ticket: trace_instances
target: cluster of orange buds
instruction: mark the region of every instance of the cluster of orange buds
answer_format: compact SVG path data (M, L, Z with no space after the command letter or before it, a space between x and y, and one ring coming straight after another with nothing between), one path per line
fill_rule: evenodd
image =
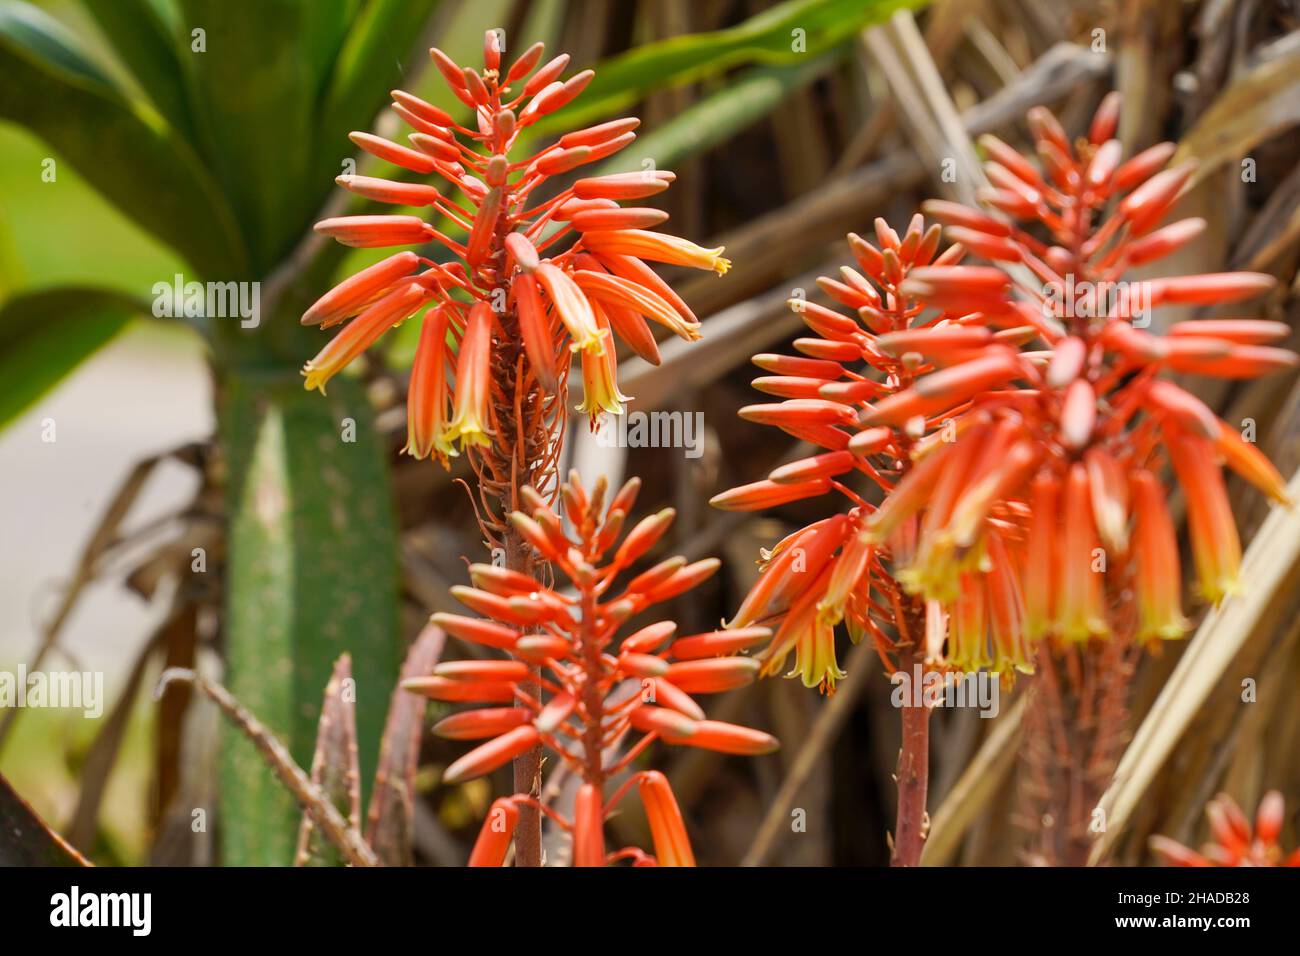
M1153 308L1168 305L1208 306L1251 299L1274 286L1272 276L1238 272L1122 282L1127 269L1153 261L1185 244L1205 226L1194 218L1157 228L1189 180L1189 167L1161 171L1174 148L1164 143L1123 162L1116 131L1119 103L1114 93L1103 101L1084 140L1072 146L1057 120L1043 108L1029 113L1042 170L994 137L984 137L993 214L942 201L925 203L924 210L944 224L954 245L928 266L939 237L915 220L903 241L880 223L880 250L852 236L853 250L870 281L852 269L820 285L834 300L857 310L859 322L835 310L794 302L819 338L795 341L801 356L758 355L756 364L777 374L754 384L787 400L743 409L746 418L775 424L828 450L714 499L720 507L761 508L838 489L855 501L851 511L800 531L778 545L735 623L738 627L785 617L770 650L774 666L793 646L806 682L831 682L835 676L831 624L846 616L854 637L867 630L886 646L870 615L905 623L893 581L926 603L919 634L902 635L911 643L923 642L928 659L961 669L1030 670L1035 642L1047 637L1074 642L1109 635L1118 621L1133 618L1132 635L1143 642L1182 636L1181 566L1162 468L1168 461L1184 491L1200 592L1215 603L1236 589L1241 547L1221 476L1223 463L1279 502L1286 501L1284 481L1262 453L1193 394L1159 374L1169 370L1243 379L1294 366L1295 354L1266 344L1289 333L1286 324L1254 318L1175 322L1163 337L1144 331ZM875 509L842 483L854 471L883 488L885 501ZM967 267L954 264L965 251L999 265ZM1036 238L1015 220L1039 223L1046 238ZM1115 608L1129 593L1136 595L1134 614ZM793 572L794 549L812 573ZM848 361L867 363L864 373L845 368Z
M820 289L844 311L796 297L788 302L816 336L794 340L797 355L760 354L752 361L767 374L754 380L754 388L782 400L744 407L741 418L776 426L824 451L777 468L767 479L724 492L713 499L715 507L753 511L837 490L849 500L849 509L792 533L765 555L761 575L729 626L771 625L777 633L764 654L766 675L780 671L792 649L796 656L793 672L808 686L830 691L843 675L835 656L834 629L843 619L855 643L870 634L888 669L895 640L887 629L896 624L899 637L916 646L932 642L937 617L904 613L909 600L894 577L893 566L910 563L918 531L916 520L901 521L889 534L876 519L877 507L846 482L860 474L891 500L928 436L949 426L971 396L1016 376L1016 346L1026 337L1022 329L994 330L986 312L1005 313L1008 279L997 269L959 265L965 251L958 243L939 254L940 226L927 226L918 214L901 237L880 218L875 223L876 245L854 234L848 239L859 269L842 267L839 278L819 278ZM918 633L907 633L909 619Z
M1279 844L1285 818L1285 801L1280 791L1269 791L1260 802L1253 827L1238 804L1228 794L1220 794L1206 806L1206 812L1213 842L1205 845L1199 853L1164 836L1153 836L1150 840L1151 849L1170 865L1188 867L1239 867L1243 866L1300 867L1300 848L1287 854Z
M571 820L544 805L539 808L572 836L574 865L590 866L629 860L641 865L693 865L694 859L677 803L662 773L632 772L611 796L605 785L628 769L654 740L739 755L766 754L778 747L773 736L748 728L709 719L691 695L724 692L753 681L759 663L738 653L771 638L762 627L704 633L675 639L675 623L664 621L647 625L614 643L625 622L650 606L674 598L710 577L719 566L716 558L689 563L682 557L669 558L630 578L616 595L607 597L617 578L657 544L674 519L672 508L646 517L622 535L641 483L633 478L607 503L603 478L588 492L573 474L559 496L574 537L566 533L563 518L529 487L520 494L531 515L515 511L510 519L522 537L570 581L572 594L555 590L522 573L479 563L470 567L474 587L454 587L454 596L487 619L440 613L431 620L458 639L512 653L514 659L470 660L439 664L431 676L407 680L402 686L435 700L495 704L454 714L436 724L435 733L457 740L487 739L449 766L442 779L450 784L486 774L540 743L560 757L582 780ZM633 847L606 852L603 824L632 786L640 791L654 841L654 855ZM539 805L530 795L513 795L494 802L470 861L474 865L501 865L505 860L521 805ZM537 675L530 668L540 668L540 694L532 695L524 686Z
M459 446L490 445L497 430L492 401L494 353L522 342L527 368L512 373L511 389L538 388L555 395L567 377L570 351L580 353L585 395L580 411L621 413L625 397L618 392L612 331L643 359L659 361L648 319L687 339L698 338L699 320L646 261L725 271L730 265L721 252L651 230L668 216L657 208L620 206L620 201L644 199L665 190L675 178L671 172L655 170L581 178L557 191L546 187L558 177L619 152L634 141L637 118L616 120L567 134L530 156L511 161L511 149L533 124L574 100L593 78L588 69L561 81L570 57L561 55L540 66L543 44L532 45L507 70L501 67L500 31L486 32L482 72L460 66L435 47L432 60L456 98L474 114L468 129L450 113L404 91L394 91L392 109L411 129L408 147L365 132L351 133L352 142L371 155L417 175L437 174L446 185L392 181L357 175L340 175L337 183L353 193L381 203L431 210L435 223L414 215L359 215L326 219L315 230L355 248L437 244L438 259L410 250L394 254L343 281L308 309L302 323L327 327L348 324L304 369L307 388L319 388L388 330L426 308L410 382L408 452L417 457L456 455Z

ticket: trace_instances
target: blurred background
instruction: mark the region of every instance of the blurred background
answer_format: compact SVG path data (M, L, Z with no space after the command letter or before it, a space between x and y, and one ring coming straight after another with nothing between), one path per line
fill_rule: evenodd
M642 117L641 139L602 172L654 165L676 171L666 231L726 248L735 268L723 278L664 272L704 321L701 343L664 342L660 367L627 357L619 377L635 411L703 412L703 450L604 447L577 421L567 435L565 462L585 476L642 477L641 509L678 508L670 552L723 558L723 573L673 608L682 634L711 628L732 612L755 577L758 551L818 514L816 501L756 516L710 510L712 493L760 477L795 450L734 413L752 400L750 355L784 349L802 326L783 303L850 260L843 234L868 231L877 215L901 230L924 197L973 200L977 178L943 171L976 169L975 137L988 131L1024 148L1026 109L1044 103L1078 136L1105 92L1120 89L1126 156L1167 138L1202 166L1176 214L1204 216L1207 232L1163 267L1173 272L1270 271L1285 290L1271 316L1296 324L1294 285L1300 245L1300 11L1293 2L942 0L931 4L843 0L261 0L2 0L0 13L0 351L0 668L102 670L107 704L100 720L61 710L0 710L0 773L76 846L102 864L289 863L295 831L293 807L247 744L220 733L216 714L177 689L156 703L151 692L163 665L195 666L226 683L308 763L324 684L340 651L353 653L365 780L400 659L431 611L458 609L448 592L483 548L461 480L472 474L405 458L404 391L414 328L399 329L323 397L303 393L297 370L326 340L296 319L336 279L381 256L317 242L313 221L359 207L332 184L349 159L367 173L383 164L352 154L348 130L397 131L385 97L398 85L448 109L459 108L428 65L429 45L477 65L485 28L505 28L508 59L538 39L598 74L585 94L536 133L537 148L567 129L630 113ZM702 863L886 864L899 727L878 662L844 643L850 677L829 701L791 681L770 680L716 700L711 716L772 730L785 744L779 754L755 760L664 747L650 756L673 779ZM1196 673L1205 702L1161 727L1178 741L1172 758L1153 770L1115 859L1146 863L1149 833L1198 843L1205 799L1225 788L1249 807L1270 787L1300 796L1298 567L1290 567L1233 636L1237 653ZM1031 687L1022 684L993 721L959 709L936 716L928 863L1026 863L1020 715ZM414 837L419 862L459 866L502 779L442 788L438 777L460 746L424 741ZM1300 464L1300 392L1292 375L1193 387L1229 420L1256 418L1261 445L1288 478ZM261 324L250 330L231 317L152 318L154 283L188 280L261 282ZM1132 726L1141 723L1182 651L1176 645L1132 674ZM1232 484L1247 542L1267 508ZM632 812L612 824L635 841L644 824ZM349 418L357 440L338 441ZM213 821L196 833L196 808ZM1258 691L1244 707L1243 680Z

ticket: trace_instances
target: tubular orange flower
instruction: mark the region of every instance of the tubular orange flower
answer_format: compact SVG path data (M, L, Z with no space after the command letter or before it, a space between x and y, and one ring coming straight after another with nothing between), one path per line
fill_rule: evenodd
M1135 575L1138 592L1139 626L1136 637L1140 642L1179 638L1187 631L1188 623L1181 612L1180 571L1175 531L1165 503L1165 492L1156 477L1148 470L1138 470L1131 478L1136 519L1135 536L1137 564Z
M376 341L385 331L397 324L428 300L428 290L418 282L409 282L398 287L367 308L305 366L306 388L324 390L325 384L354 358Z
M608 502L603 479L588 492L573 475L560 494L573 537L550 505L529 487L519 495L533 514L513 516L531 523L536 540L547 542L556 569L570 581L573 595L546 587L529 574L485 565L470 566L475 587L453 587L453 594L470 607L490 613L503 624L438 613L432 620L451 634L487 646L512 650L517 659L478 659L438 664L432 676L406 679L403 688L440 700L513 704L466 710L441 719L434 731L452 739L483 741L447 768L443 779L450 784L488 773L540 741L582 780L571 821L548 807L540 807L572 834L574 864L594 867L627 859L648 863L656 860L635 847L606 852L602 825L631 787L638 785L650 817L658 864L694 865L677 805L660 773L635 772L610 796L605 788L656 740L731 754L758 755L775 751L778 742L766 733L708 719L691 694L722 692L752 682L760 666L756 660L736 654L769 638L765 627L684 636L676 641L672 622L649 624L617 641L618 632L627 619L694 586L716 570L717 561L668 561L636 576L613 598L608 592L620 575L660 539L672 518L671 509L642 520L619 542L626 516L634 505L639 483L634 479ZM497 827L484 826L470 862L474 865L501 865L514 823L511 814L497 811L541 806L533 796L518 793L493 807L499 818ZM541 620L541 633L521 635L514 625ZM530 663L541 669L540 691L531 682Z
M518 823L519 813L513 800L502 798L493 802L485 819L469 861L469 867L499 867L503 865L516 827Z
M687 240L638 229L609 230L584 233L584 243L597 253L627 255L642 259L676 265L711 270L722 276L730 269L731 261L722 257L723 247L707 249Z
M658 771L650 771L640 776L639 791L647 816L657 859L662 866L675 867L695 867L695 859L678 805L666 777Z
M448 443L459 440L464 445L490 445L487 426L491 351L492 317L490 309L485 303L479 302L469 311L456 368L456 386L453 404L453 417L446 430L445 439Z
M441 461L458 452L445 438L447 427L447 400L445 384L447 360L445 346L448 326L447 309L440 307L429 310L423 320L419 346L413 363L408 391L408 441L405 449L419 459L436 452Z
M1075 463L1066 475L1062 504L1064 535L1060 590L1058 594L1056 628L1064 639L1081 641L1107 632L1101 587L1103 568L1097 565L1105 557L1099 546L1092 510L1090 485L1086 469L1081 463Z
M1215 461L1211 444L1197 436L1180 434L1166 437L1166 445L1175 471L1186 495L1188 518L1201 595L1216 604L1226 596L1237 591L1241 546L1219 465Z

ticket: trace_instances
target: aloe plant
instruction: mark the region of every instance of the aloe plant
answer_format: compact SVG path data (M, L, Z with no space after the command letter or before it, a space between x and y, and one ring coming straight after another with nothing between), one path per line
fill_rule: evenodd
M185 281L262 284L257 321L192 315L211 350L217 383L219 435L228 462L229 564L224 631L229 683L283 737L299 762L310 760L323 687L340 652L354 651L361 766L373 774L388 691L397 675L398 639L396 533L383 444L370 426L371 409L359 384L341 381L324 405L302 393L298 368L312 337L296 320L338 264L330 250L297 268L283 266L325 200L342 162L340 130L368 126L402 70L390 37L416 37L435 0L366 0L356 3L309 3L286 0L239 6L211 0L86 0L84 10L135 81L135 89L93 55L96 38L77 35L40 9L20 1L0 4L0 117L24 125L137 226L167 246L186 265ZM133 295L112 288L59 287L13 296L0 310L0 328L11 384L0 412L6 421L135 317L150 312L149 287ZM224 861L233 864L289 863L297 818L291 802L244 740L228 734L221 758Z

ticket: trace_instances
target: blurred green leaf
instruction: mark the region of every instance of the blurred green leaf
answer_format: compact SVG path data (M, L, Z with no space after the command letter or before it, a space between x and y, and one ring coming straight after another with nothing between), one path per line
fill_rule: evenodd
M19 866L84 866L89 865L81 855L48 827L13 789L5 778L0 774L0 867Z
M158 110L172 126L192 140L193 132L190 112L186 98L185 79L178 56L177 45L169 27L150 0L83 0L83 4Z
M597 65L593 80L580 98L556 115L538 124L544 130L571 129L629 106L654 89L692 82L745 63L785 64L803 62L850 38L866 25L881 21L900 7L920 5L916 0L788 0L728 29L678 36L637 47Z
M189 146L151 110L131 103L76 46L71 37L55 21L29 4L9 0L0 4L0 69L6 80L0 87L0 116L21 123L48 142L100 192L149 231L175 247L197 269L210 275L242 271L245 253L229 208Z
M648 159L661 168L707 151L772 113L791 95L831 69L841 58L837 50L805 62L792 65L753 68L719 91L692 105L649 133L638 138L635 145L606 161L592 175L636 170Z
M323 688L340 653L353 654L362 781L370 781L376 765L385 707L398 671L398 547L384 449L373 428L368 398L359 382L335 378L327 398L303 391L299 375L240 373L227 375L221 421L232 476L227 505L231 520L227 570L226 653L229 689L288 746L295 760L306 766L313 753ZM236 865L287 865L293 860L299 813L253 746L239 734L225 734L221 754L223 861Z
M0 381L5 382L0 394L0 429L12 421L85 359L114 337L134 317L148 312L148 304L110 290L62 287L17 295L0 306Z
M317 140L319 147L315 174L328 183L340 172L340 160L356 151L346 136L351 130L370 130L376 113L388 101L388 92L402 81L404 56L418 43L423 24L439 0L370 0L360 11L337 57L320 107ZM427 57L427 51L419 50L415 56Z
M221 0L178 0L185 31L182 61L190 80L202 152L232 204L248 244L254 276L264 275L298 242L305 224L333 185L311 177L317 78L313 45L323 31L316 21L331 17L333 4L267 0L254 4L237 4Z

